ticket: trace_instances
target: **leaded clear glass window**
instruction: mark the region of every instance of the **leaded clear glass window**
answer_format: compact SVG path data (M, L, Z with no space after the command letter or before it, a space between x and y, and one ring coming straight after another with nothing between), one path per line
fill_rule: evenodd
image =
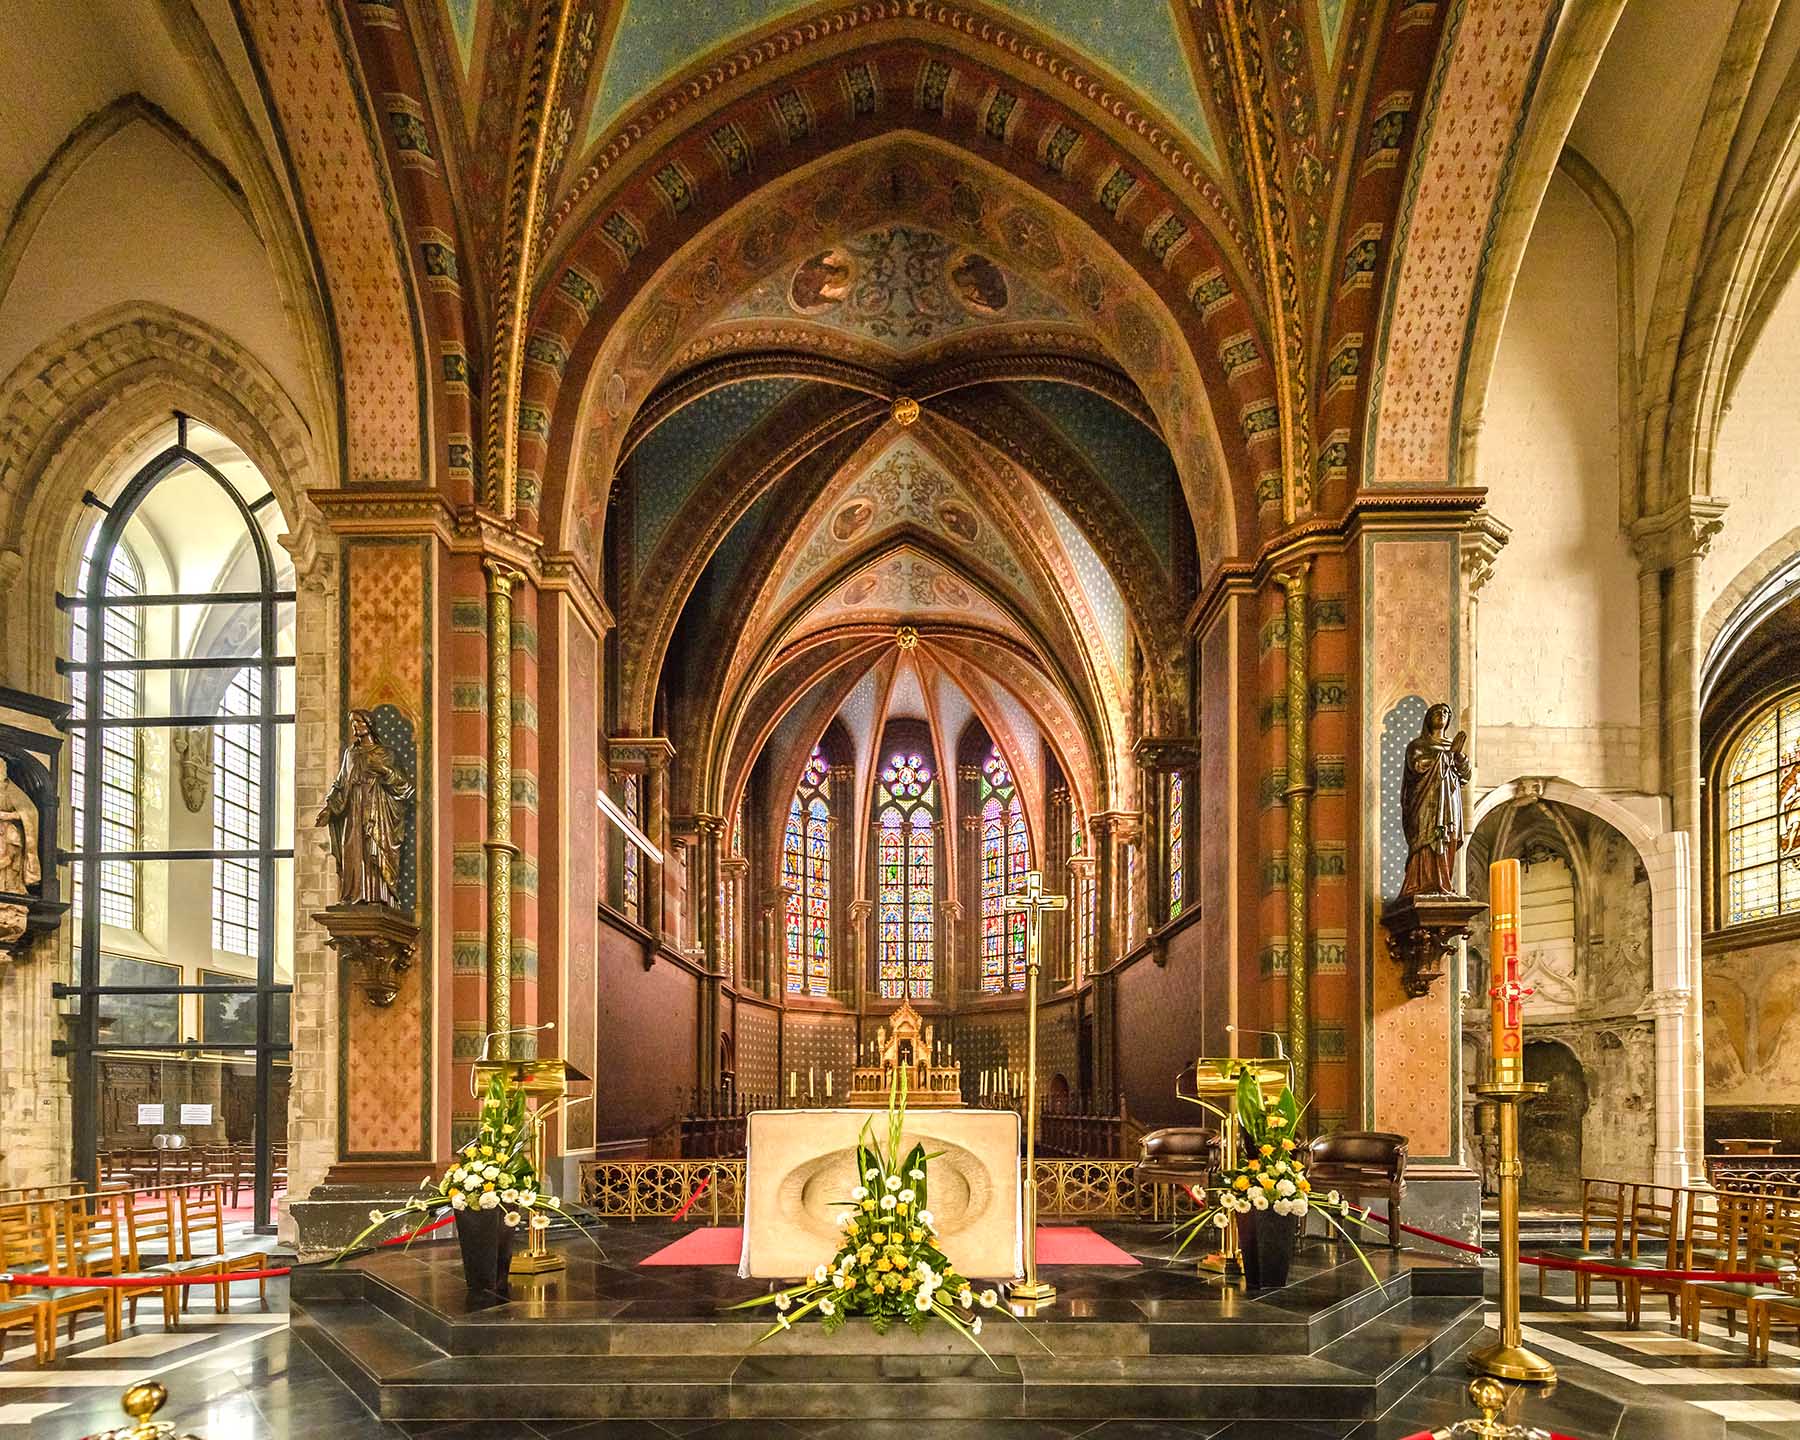
M1791 696L1769 707L1756 719L1731 752L1724 772L1723 825L1724 922L1729 925L1800 912L1800 696Z
M141 849L141 730L110 726L101 731L99 848L106 851ZM98 915L104 925L136 930L139 920L137 868L131 860L107 860L100 863ZM134 662L144 658L143 611L126 605L105 610L99 659L109 662ZM108 719L132 718L142 714L142 674L131 670L104 671L102 698L103 716ZM77 728L70 738L71 812L75 850L84 849L87 771L87 732ZM108 597L143 594L143 572L127 545L121 541L112 552L104 592ZM72 612L71 661L77 665L90 659L86 608L77 605ZM85 712L88 676L82 669L70 670L70 697L77 715ZM86 913L81 894L82 866L72 868L73 886L74 944L79 952L79 918ZM92 547L100 532L96 526L81 567L78 594L88 594Z
M212 731L213 845L216 850L254 851L258 848L261 789L262 730L252 725L223 725ZM212 864L212 941L214 949L246 957L256 953L259 919L258 860L253 857L219 857ZM227 687L219 710L225 715L254 716L262 710L260 671L247 665L236 672Z

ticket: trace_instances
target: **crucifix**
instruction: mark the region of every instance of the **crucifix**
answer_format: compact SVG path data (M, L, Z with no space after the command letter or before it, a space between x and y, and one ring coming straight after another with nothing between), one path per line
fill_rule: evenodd
M1037 1092L1037 988L1041 959L1041 924L1044 913L1067 910L1068 897L1044 893L1041 871L1028 871L1024 891L1002 896L1002 910L1007 913L1024 913L1026 919L1027 1065L1026 1069L1024 1217L1026 1281L1012 1287L1011 1298L1021 1313L1035 1313L1036 1307L1055 1302L1055 1288L1037 1279L1037 1190L1035 1180L1035 1139Z

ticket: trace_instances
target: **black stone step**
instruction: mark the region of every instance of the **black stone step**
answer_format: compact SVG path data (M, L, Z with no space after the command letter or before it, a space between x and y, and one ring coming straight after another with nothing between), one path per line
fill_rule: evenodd
M398 1420L514 1418L553 1419L654 1417L660 1419L799 1418L1280 1419L1354 1420L1378 1417L1472 1336L1482 1323L1479 1298L1410 1296L1311 1355L994 1353L991 1360L972 1352L908 1353L890 1347L901 1336L859 1339L864 1353L820 1353L816 1327L807 1327L804 1352L732 1354L449 1355L367 1301L316 1299L294 1314L294 1331L381 1416Z

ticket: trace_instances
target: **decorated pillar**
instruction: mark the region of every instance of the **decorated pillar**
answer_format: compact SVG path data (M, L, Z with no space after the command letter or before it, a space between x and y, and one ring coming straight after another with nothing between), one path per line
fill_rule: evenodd
M857 959L851 910L855 891L857 826L852 818L855 814L855 771L852 765L832 765L829 774L831 885L830 889L832 949L832 996L853 999L857 989Z
M852 982L848 993L859 1014L865 1009L870 997L873 966L872 932L874 903L864 898L857 898L851 902L848 908Z

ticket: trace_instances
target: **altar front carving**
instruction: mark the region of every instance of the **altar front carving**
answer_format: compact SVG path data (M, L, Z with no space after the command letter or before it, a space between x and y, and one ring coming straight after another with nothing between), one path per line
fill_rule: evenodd
M906 1098L909 1108L954 1108L962 1106L960 1067L949 1042L937 1043L932 1025L923 1023L908 1001L902 1003L881 1028L853 1071L847 1106L885 1108L897 1076L904 1072L906 1079Z

